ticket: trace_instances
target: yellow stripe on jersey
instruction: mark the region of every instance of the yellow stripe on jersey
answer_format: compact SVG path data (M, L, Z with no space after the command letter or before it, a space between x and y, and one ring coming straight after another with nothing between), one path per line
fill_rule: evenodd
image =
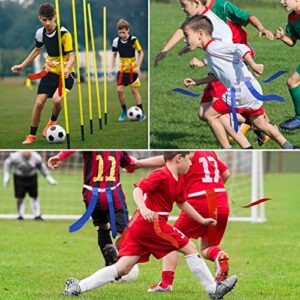
M139 52L142 51L142 48L137 38L136 38L135 42L133 46L134 49Z

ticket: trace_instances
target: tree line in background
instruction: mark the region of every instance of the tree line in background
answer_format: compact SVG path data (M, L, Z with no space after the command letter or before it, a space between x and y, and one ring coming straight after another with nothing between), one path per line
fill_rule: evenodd
M37 29L42 26L38 18L38 10L41 3L48 2L54 4L54 0L42 0L20 1L1 0L0 5L0 75L4 76L11 75L10 67L15 64L20 63L35 46L35 34ZM98 50L103 49L103 6L107 6L107 49L110 49L112 41L117 35L116 23L121 18L128 20L131 25L131 33L137 36L143 48L145 54L145 58L142 67L143 71L147 69L148 45L148 0L129 0L125 1L117 0L112 1L108 0L86 0L91 4L96 48ZM73 34L73 25L71 0L59 0L61 20L61 24L64 26ZM84 34L83 11L82 0L76 0L77 24L78 34L79 50L85 50Z

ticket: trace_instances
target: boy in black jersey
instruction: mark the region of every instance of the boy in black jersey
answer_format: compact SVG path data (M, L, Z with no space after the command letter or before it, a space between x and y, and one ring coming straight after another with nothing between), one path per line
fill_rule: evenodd
M36 46L33 50L22 63L11 68L12 72L17 73L24 69L42 52L44 45L48 53L44 69L48 71L47 75L42 78L38 87L36 102L32 112L31 126L29 134L23 142L23 144L30 144L35 141L37 129L40 121L42 111L47 99L49 98L53 98L52 116L42 132L42 136L46 137L47 128L57 123L57 119L62 108L63 99L58 90L59 85L60 63L57 28L55 23L56 17L55 9L51 4L45 3L40 6L39 11L39 19L41 22L43 27L37 30L35 38L36 42ZM66 91L70 91L74 82L74 69L73 65L75 60L72 44L72 37L66 28L61 27L62 47L63 51L64 71Z
M131 86L131 91L134 96L136 104L143 112L142 116L140 120L145 120L146 118L142 105L142 100L138 88L141 85L139 77L140 77L140 67L144 58L144 54L141 47L137 37L133 36L129 34L130 25L126 20L120 19L117 24L118 34L119 36L113 40L112 49L113 53L112 57L111 68L109 72L109 76L112 76L112 71L115 65L117 55L119 52L120 60L119 69L118 73L117 86L118 97L122 108L122 112L118 120L120 121L124 121L127 115L127 107L125 101L124 91L123 87L129 85ZM139 52L138 59L136 62L135 51Z

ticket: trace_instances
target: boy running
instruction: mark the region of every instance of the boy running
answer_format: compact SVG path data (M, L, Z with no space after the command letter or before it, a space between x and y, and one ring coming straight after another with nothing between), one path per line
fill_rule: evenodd
M199 223L207 225L211 224L215 225L216 221L210 218L205 219L199 214L184 200L183 191L184 174L188 172L191 162L190 152L165 152L164 157L166 161L166 166L151 173L148 178L142 180L135 185L133 196L138 208L132 219L131 224L124 238L119 255L119 259L116 264L99 270L91 276L79 281L73 278L67 280L65 288L65 295L70 295L74 296L93 289L116 280L130 271L137 262L147 262L151 254L157 258L161 258L170 252L176 250L184 254L189 268L197 278L205 289L211 299L220 299L234 287L238 278L234 276L227 280L219 283L215 282L203 259L197 255L195 248L185 235L167 223L169 213L172 209L174 203ZM145 194L147 195L144 201Z
M222 281L226 279L229 271L228 254L222 250L219 246L226 228L229 214L229 209L228 198L224 184L230 176L227 166L219 159L214 151L195 151L194 155L192 159L192 164L188 172L185 176L185 193L188 203L194 207L198 213L205 217L211 217L217 220L217 224L215 227L209 226L204 226L196 222L183 212L181 212L178 218L173 226L182 232L190 239L200 239L200 247L203 257L215 262L216 272L215 277L216 281ZM174 251L163 258L163 269L160 282L149 289L148 292L171 292L173 284L175 272L179 259L178 252Z
M44 45L48 54L45 65L45 70L49 73L41 79L38 88L36 101L32 113L31 125L29 134L23 142L23 144L29 144L34 143L39 123L41 118L41 114L48 98L53 98L52 103L52 114L49 121L42 132L42 136L46 138L46 133L48 128L57 123L57 119L62 109L63 96L59 94L60 68L60 63L57 28L55 23L56 17L55 9L51 4L45 3L40 6L39 11L39 19L41 22L43 27L37 30L35 38L36 42L36 45L34 49L22 63L11 68L12 72L17 73L26 68L38 55L42 53ZM75 60L72 43L72 37L70 33L65 27L61 27L62 44L63 48L64 71L66 90L71 91L74 81L74 69L73 65Z
M141 86L140 79L140 69L144 56L141 46L137 37L133 36L129 34L130 26L128 22L124 19L120 19L117 24L117 28L119 36L113 40L112 48L113 56L112 54L111 68L109 72L109 76L112 76L112 72L115 65L117 55L119 52L120 60L119 69L117 79L117 87L118 97L122 108L122 112L119 117L118 121L124 121L127 116L127 108L125 100L124 90L124 86L131 85L131 91L135 99L136 105L141 109L143 113L140 119L142 121L146 119L146 116L143 110L142 101L141 96L137 88ZM135 52L138 51L138 59L136 62Z
M188 46L191 51L201 48L205 51L206 58L209 66L214 76L210 76L199 80L194 80L188 77L184 81L185 86L197 85L218 80L222 82L227 89L223 96L217 100L208 108L207 113L208 123L220 143L227 137L224 131L220 136L219 124L214 121L221 115L232 111L231 107L234 103L231 98L236 98L236 112L241 114L245 119L250 121L255 127L264 132L284 149L291 149L298 148L287 141L281 134L276 127L267 122L264 116L263 102L258 100L254 94L258 94L262 97L262 91L260 85L246 66L243 61L244 59L256 74L262 74L263 70L263 65L254 63L249 48L245 45L220 42L212 39L212 35L213 27L211 22L206 16L194 16L187 21L182 27ZM236 91L232 94L232 87Z
M288 18L288 23L286 27L285 32L281 27L277 29L275 36L284 43L292 48L296 43L299 38L300 40L300 1L296 0L279 0L287 12L289 13ZM295 111L295 117L287 120L280 124L280 128L290 130L300 128L300 63L297 67L295 72L288 78L287 83L288 88L294 105Z

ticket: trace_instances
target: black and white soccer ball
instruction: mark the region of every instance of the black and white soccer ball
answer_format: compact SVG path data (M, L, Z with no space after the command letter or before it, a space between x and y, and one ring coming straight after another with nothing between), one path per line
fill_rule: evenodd
M139 107L135 106L132 106L132 107L128 109L127 114L129 120L134 121L139 121L142 117L143 112L142 111Z
M46 134L46 137L49 143L55 144L59 143L63 143L66 137L66 133L63 127L62 127L58 125L54 125L50 127L49 127Z

